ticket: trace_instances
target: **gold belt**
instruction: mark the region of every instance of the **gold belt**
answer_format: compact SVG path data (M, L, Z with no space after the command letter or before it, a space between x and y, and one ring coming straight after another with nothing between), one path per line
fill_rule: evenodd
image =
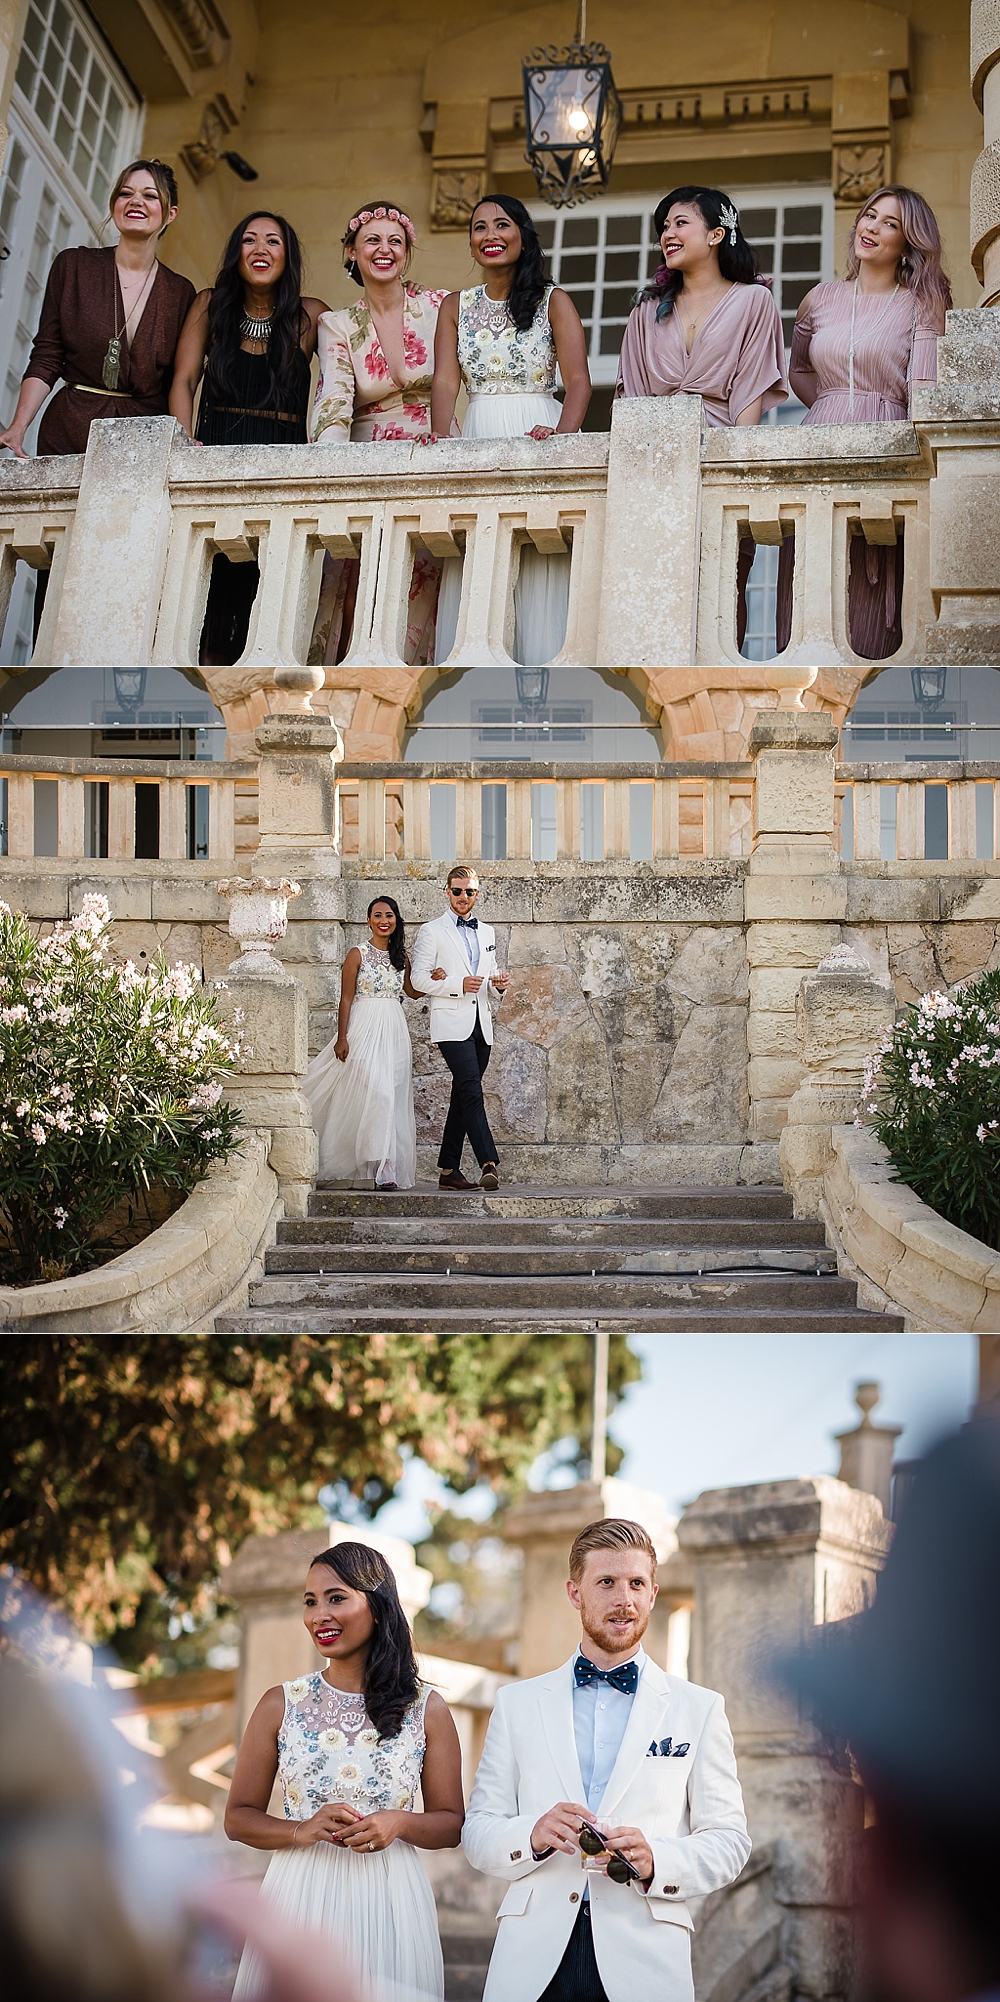
M292 423L302 421L296 413L289 413L273 410L264 410L259 408L226 406L210 406L209 414L213 411L222 414L246 415L253 417L265 418Z
M133 391L110 390L77 383L66 385L76 392L85 393L107 398L123 398L127 400L136 400Z

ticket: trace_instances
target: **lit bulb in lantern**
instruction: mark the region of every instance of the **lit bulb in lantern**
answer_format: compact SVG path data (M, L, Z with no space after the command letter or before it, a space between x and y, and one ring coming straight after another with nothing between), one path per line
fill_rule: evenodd
M567 121L571 130L578 135L582 136L590 130L590 119L581 102L577 101L571 107L567 116Z

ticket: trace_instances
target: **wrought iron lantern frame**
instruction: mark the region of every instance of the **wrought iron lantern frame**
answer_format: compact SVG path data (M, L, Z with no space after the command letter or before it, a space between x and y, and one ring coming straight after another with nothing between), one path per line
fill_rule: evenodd
M594 198L608 187L612 162L622 120L622 103L611 72L611 56L602 42L586 43L586 0L581 0L576 32L570 45L561 50L554 45L535 48L522 64L527 162L532 168L541 198L556 208L573 207Z

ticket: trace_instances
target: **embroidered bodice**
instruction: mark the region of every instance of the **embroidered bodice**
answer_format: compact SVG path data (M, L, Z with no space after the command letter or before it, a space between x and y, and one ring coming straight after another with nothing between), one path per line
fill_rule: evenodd
M460 294L458 317L458 358L468 394L552 394L556 378L556 346L547 314L553 286L547 285L530 328L518 332L508 315L506 303L490 300L484 284Z
M307 1820L323 1805L344 1800L363 1814L391 1810L411 1810L420 1785L425 1746L424 1711L429 1690L425 1688L406 1712L398 1736L381 1742L365 1710L363 1697L332 1688L319 1671L283 1684L286 1708L278 1734L279 1771L286 1819Z
M361 963L358 973L355 992L357 996L392 999L401 1001L404 977L403 971L397 969L391 964L388 954L375 947L369 942L360 947Z

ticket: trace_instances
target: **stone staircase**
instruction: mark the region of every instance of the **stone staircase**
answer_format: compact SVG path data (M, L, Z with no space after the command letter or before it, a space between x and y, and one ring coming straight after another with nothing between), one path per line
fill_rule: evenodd
M246 1310L217 1316L216 1328L228 1332L405 1332L583 1330L604 1327L653 1332L897 1330L903 1321L858 1307L854 1283L839 1275L820 1222L793 1218L791 1197L779 1188L539 1187L452 1195L427 1187L395 1194L332 1189L321 1185L312 1195L306 1220L283 1222Z

